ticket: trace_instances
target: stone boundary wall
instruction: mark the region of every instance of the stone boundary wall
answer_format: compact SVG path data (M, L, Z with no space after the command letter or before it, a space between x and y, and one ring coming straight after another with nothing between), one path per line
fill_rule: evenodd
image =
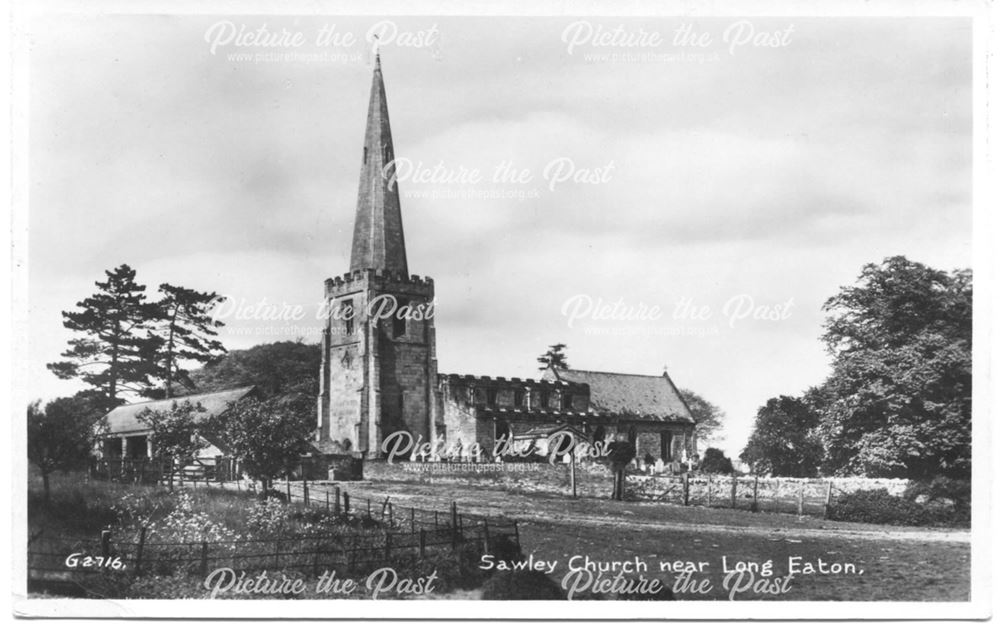
M852 478L794 478L738 476L690 474L687 480L687 505L752 509L755 503L759 510L795 513L800 512L821 515L825 512L828 494L832 502L839 496L853 491L883 488L897 496L902 495L910 481L904 479ZM363 478L378 481L408 482L430 485L461 485L515 491L538 492L570 495L570 469L568 464L528 463L430 463L365 461ZM632 500L685 504L684 475L650 475L637 472L628 474L625 497ZM577 465L576 478L578 497L609 498L613 487L612 474L604 464L586 463Z

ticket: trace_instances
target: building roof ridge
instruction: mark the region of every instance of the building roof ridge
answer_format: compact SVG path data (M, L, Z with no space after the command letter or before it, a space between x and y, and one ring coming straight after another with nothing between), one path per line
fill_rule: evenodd
M254 385L247 385L245 386L237 387L214 391L190 393L169 398L144 400L137 402L126 403L115 407L113 410L122 408L159 403L163 403L180 400L189 399L193 397L215 395L243 390L249 390L254 388Z

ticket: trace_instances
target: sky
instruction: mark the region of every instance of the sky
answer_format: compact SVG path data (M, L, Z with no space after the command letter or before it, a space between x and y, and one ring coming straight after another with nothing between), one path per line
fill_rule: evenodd
M715 443L734 456L745 444L757 409L773 396L798 394L826 377L830 364L821 342L825 300L856 279L863 265L900 254L937 268L971 267L972 201L971 29L968 20L939 18L689 19L471 17L87 16L40 17L30 25L29 208L29 395L44 399L74 393L82 383L59 380L45 369L67 346L60 313L92 293L105 271L128 262L152 293L163 282L224 294L222 342L231 350L279 340L319 341L319 321L312 316L322 298L323 280L347 272L372 63L370 33L378 33L394 141L410 272L435 279L438 364L441 372L537 378L537 356L551 344L564 342L573 368L669 376L725 411L725 434ZM237 318L236 306L303 307L302 319Z

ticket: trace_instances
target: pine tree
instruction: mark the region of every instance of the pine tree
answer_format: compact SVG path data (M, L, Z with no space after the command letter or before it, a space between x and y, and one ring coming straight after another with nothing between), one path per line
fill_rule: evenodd
M79 378L91 385L100 396L102 407L109 409L124 402L122 393L144 394L152 387L150 376L155 372L154 357L157 342L147 334L157 315L157 306L146 301L145 286L135 282L136 271L124 263L113 271L106 271L107 280L94 282L100 291L76 304L82 311L74 312L62 311L64 327L84 335L69 340L69 349L60 354L68 360L47 364L48 368L62 379Z
M186 370L180 364L185 361L208 363L221 357L227 351L217 339L217 328L225 325L212 317L211 309L223 299L213 292L205 293L165 283L158 286L162 297L157 305L159 310L157 331L154 335L158 349L156 358L157 375L163 382L162 395L168 398L173 397L176 383L180 383L190 388L195 387ZM162 393L152 392L157 395Z
M569 369L564 350L568 346L562 343L559 343L549 346L548 350L536 359L539 364L539 368L543 371L550 368L561 369Z

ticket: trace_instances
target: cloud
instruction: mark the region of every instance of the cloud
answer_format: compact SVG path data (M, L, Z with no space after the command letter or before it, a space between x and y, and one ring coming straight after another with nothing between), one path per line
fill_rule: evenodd
M570 361L579 367L654 373L669 365L674 380L724 407L732 424L733 449L745 435L757 406L773 395L798 392L822 378L828 364L819 342L822 300L853 280L863 264L900 253L945 269L969 265L971 226L971 30L967 19L796 19L788 48L726 50L719 39L731 20L698 20L694 28L715 35L705 61L610 63L567 51L561 36L570 18L436 18L395 19L400 31L441 33L436 47L412 50L386 43L382 54L397 157L451 170L480 169L484 183L400 183L410 268L436 279L440 370L531 376L535 356L556 340L569 343ZM365 46L349 48L357 56L345 62L246 62L228 57L234 46L211 53L204 36L216 16L67 16L34 22L31 35L30 202L31 382L36 396L75 390L43 369L62 349L66 337L58 313L90 293L104 270L127 261L152 288L163 280L240 297L307 305L321 299L322 280L347 269L371 68ZM645 333L637 327L612 335L568 327L560 306L578 293L661 306L669 312L682 298L711 309L714 332L670 333L668 325L702 326L670 316ZM248 28L301 31L311 40L324 25L363 36L374 18L225 17ZM745 320L730 328L721 312L728 299L745 293L762 305L794 300L790 319L778 322ZM545 166L567 158L585 175L605 169L609 176L597 184L566 182L549 189ZM296 337L295 332L240 329L233 322L225 341L233 347ZM594 19L595 24L658 31L669 41L681 18L650 20ZM500 164L532 175L527 183L492 182ZM759 30L786 29L789 19L758 19ZM522 194L522 199L485 196L502 189Z

